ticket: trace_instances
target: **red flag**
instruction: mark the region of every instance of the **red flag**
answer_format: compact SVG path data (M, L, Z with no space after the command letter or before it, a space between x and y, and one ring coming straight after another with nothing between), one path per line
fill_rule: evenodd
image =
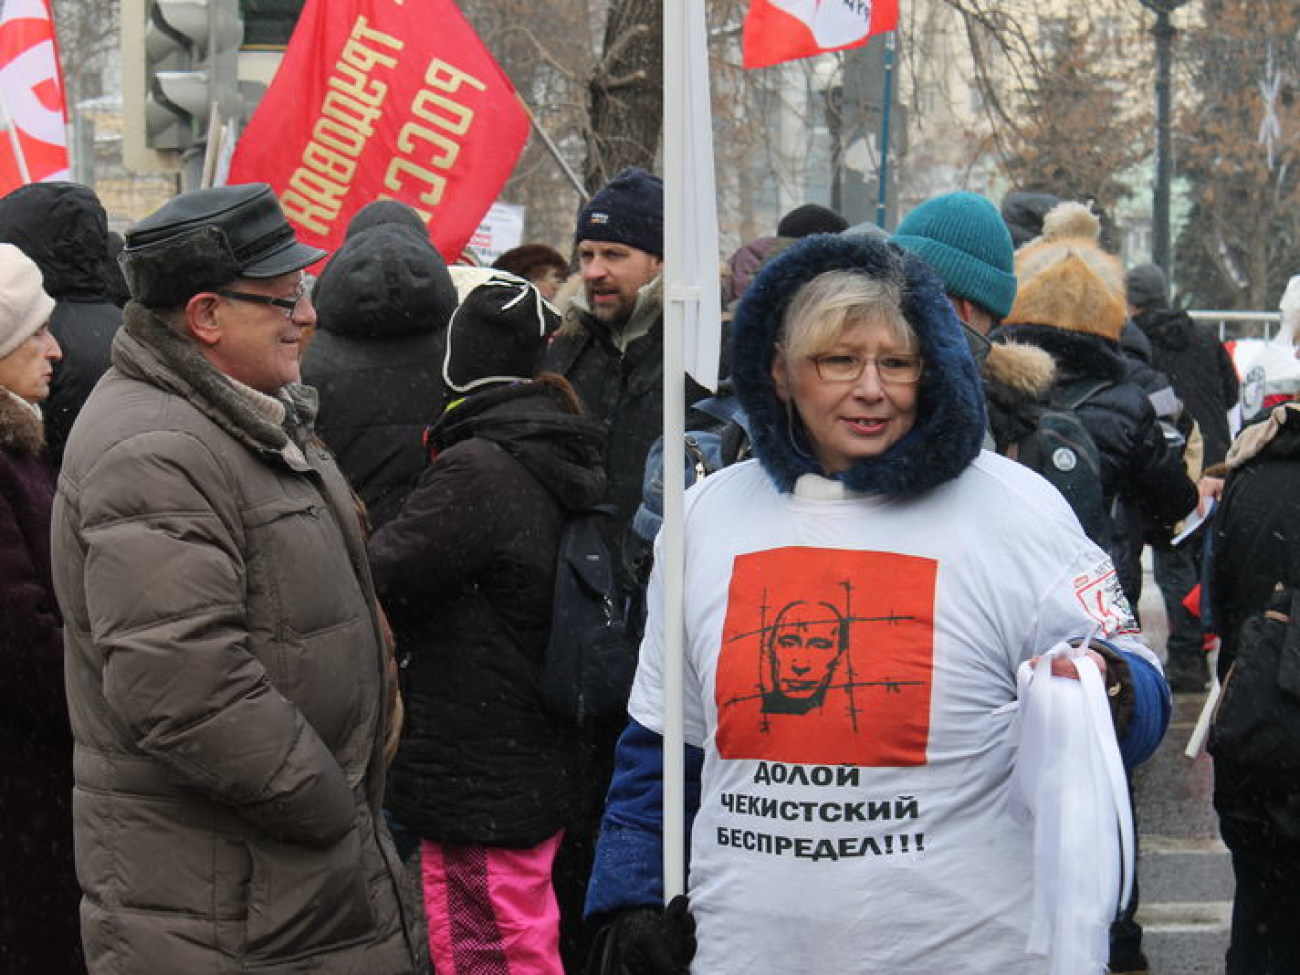
M262 181L270 183L301 240L331 251L341 242L350 219L363 205L383 197L405 202L421 213L441 254L450 262L456 260L511 172L528 136L529 119L512 85L451 0L421 0L404 4L386 0L307 0L275 78L235 150L228 177L231 183Z
M823 53L861 46L873 35L897 29L898 0L752 0L743 31L743 63L745 68L757 68Z
M29 182L70 179L66 124L66 103L52 15L47 0L5 0L0 5L0 137L0 196Z

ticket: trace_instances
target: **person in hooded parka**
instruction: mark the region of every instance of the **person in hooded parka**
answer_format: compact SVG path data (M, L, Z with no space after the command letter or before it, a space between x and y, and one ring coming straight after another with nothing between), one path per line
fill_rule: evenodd
M69 182L43 182L21 186L0 199L0 241L14 244L35 262L41 271L46 292L57 301L49 329L63 351L63 359L56 364L49 396L42 405L50 459L56 471L61 467L65 441L84 402L109 365L112 340L122 322L122 312L111 296L112 282L121 276L112 266L106 210L96 195L88 186Z
M1008 811L1006 797L1017 753L1013 734L1017 668L1061 640L1083 639L1114 693L1118 749L1130 764L1151 754L1169 717L1168 694L1154 654L1142 643L1105 553L1086 538L1062 495L1024 465L982 449L985 400L975 362L941 283L919 257L867 237L817 235L791 247L762 271L736 309L732 380L751 424L755 458L728 466L692 488L685 498L683 607L686 809L693 818L689 847L689 913L663 908L662 773L665 696L664 570L658 559L649 582L649 616L588 894L588 916L600 929L597 971L745 975L763 972L1043 975L1048 962L1026 952L1032 909L1033 834Z
M336 456L339 466L365 505L372 528L381 526L395 515L424 468L423 430L441 409L443 387L440 376L444 332L458 295L443 261L414 210L396 201L384 200L367 205L352 220L344 243L323 269L312 293L318 317L317 330L303 358L303 379L320 394L318 433Z

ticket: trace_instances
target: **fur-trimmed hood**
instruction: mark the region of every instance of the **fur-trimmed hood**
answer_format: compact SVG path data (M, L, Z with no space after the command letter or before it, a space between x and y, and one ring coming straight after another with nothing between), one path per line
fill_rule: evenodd
M1126 368L1116 342L1094 334L1064 330L1048 325L1004 325L995 332L995 342L1013 342L1041 349L1053 359L1056 365L1056 382L1063 384L1081 380L1104 380L1114 383L1122 382L1126 376Z
M851 491L901 498L919 495L958 476L978 454L984 437L985 409L978 371L959 323L938 279L922 260L892 245L864 236L816 235L800 241L765 267L740 302L733 321L733 376L737 395L750 420L755 454L780 491L790 492L800 475L823 473L807 448L794 444L786 404L777 396L770 373L776 339L789 301L800 286L826 270L857 270L876 275L891 267L900 267L905 277L902 312L917 334L926 367L920 382L916 423L909 433L880 456L861 460L835 477Z
M998 383L1035 400L1040 400L1047 396L1054 384L1056 373L1055 363L1050 354L1034 346L1011 341L992 343L983 365L983 374L987 380Z
M41 453L45 446L44 428L39 410L34 408L6 389L0 387L0 450L26 456L35 456Z
M1251 424L1244 428L1232 445L1226 457L1227 470L1238 470L1266 452L1273 456L1288 457L1300 456L1300 407L1298 403L1290 402L1275 406L1264 421Z

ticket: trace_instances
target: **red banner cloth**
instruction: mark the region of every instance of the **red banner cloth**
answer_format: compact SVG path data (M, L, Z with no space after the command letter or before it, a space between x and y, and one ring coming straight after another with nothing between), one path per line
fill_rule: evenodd
M451 0L307 0L275 78L235 149L228 178L230 183L267 182L273 187L300 240L333 252L343 239L349 220L364 205L382 197L414 206L424 219L436 247L449 263L459 258L468 240L501 190L528 138L529 119L509 80Z
M66 121L66 103L52 15L47 0L5 0L0 9L0 126L0 196L30 182L70 179Z
M896 29L899 15L898 0L752 0L744 25L742 41L744 68L757 68L823 53L861 46L872 36Z

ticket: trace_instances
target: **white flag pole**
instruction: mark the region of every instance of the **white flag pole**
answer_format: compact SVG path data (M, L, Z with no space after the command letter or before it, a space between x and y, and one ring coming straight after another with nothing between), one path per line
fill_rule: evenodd
M664 805L663 816L664 900L685 892L684 763L683 689L684 683L684 578L685 552L683 526L685 394L684 376L688 372L703 386L716 387L720 341L720 311L716 214L705 14L702 0L666 0L664 10L664 147L665 187L663 495L664 518L659 570L663 578L664 732Z
M31 183L30 171L23 151L15 122L10 112L7 99L4 92L0 89L0 114L3 118L3 124L15 158L23 185ZM0 10L4 6L0 4Z

